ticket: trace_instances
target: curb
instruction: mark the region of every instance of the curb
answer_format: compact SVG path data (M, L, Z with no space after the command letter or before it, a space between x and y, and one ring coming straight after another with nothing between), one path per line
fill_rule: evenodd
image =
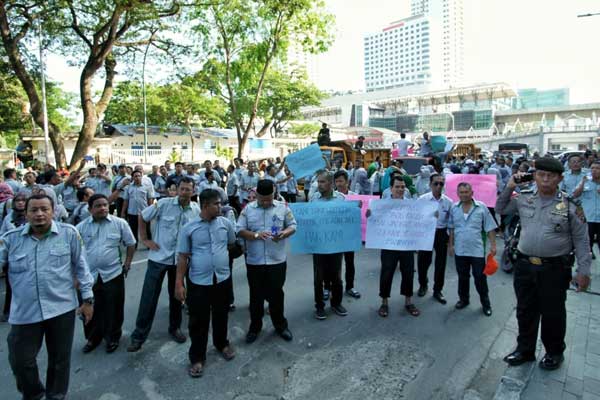
M507 367L504 374L501 379L493 398L495 400L518 400L521 398L521 394L527 385L530 379L536 364L534 361L517 367Z

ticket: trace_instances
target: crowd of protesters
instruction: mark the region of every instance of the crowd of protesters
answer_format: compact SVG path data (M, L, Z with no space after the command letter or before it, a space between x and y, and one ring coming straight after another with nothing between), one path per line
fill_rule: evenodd
M188 332L191 340L189 376L198 377L203 374L210 323L213 343L226 360L235 358L235 351L228 339L227 314L235 309L232 269L234 259L244 255L250 292L250 322L245 341L252 344L261 333L266 300L275 331L286 341L294 339L284 312L284 288L287 264L286 239L295 233L297 225L288 203L302 202L344 201L348 194L367 194L398 201L414 200L436 202L438 209L433 251L382 250L378 315L389 317L392 281L397 267L401 273L400 295L404 297L404 310L413 317L421 315L413 288L415 271L418 279L417 298L429 293L428 271L435 252L432 298L443 305L447 303L444 293L447 256L454 257L458 278L456 310L470 305L470 278L472 274L484 316L492 316L492 303L484 271L487 252L496 256L496 238L512 218L519 216L525 229L538 217L538 227L549 225L548 240L569 233L577 242L569 249L558 248L561 255L575 252L580 267L574 283L583 291L589 283L589 259L593 243L600 243L600 163L595 152L576 154L561 162L550 156L499 154L487 160L483 155L456 157L431 153L424 138L425 155L431 159L415 176L407 173L400 158L386 167L378 158L366 166L361 160L343 165L339 161L307 177L294 177L283 159L245 162L238 158L224 169L217 161L197 164L168 161L145 172L141 165L96 165L88 169L84 160L72 174L46 165L42 171L5 169L0 189L1 242L0 259L5 275L7 288L2 320L10 322L9 359L20 391L29 397L66 394L75 308L81 314L87 341L82 351L87 354L104 342L107 354L118 350L124 317L125 281L140 241L148 251L148 261L136 321L127 352L140 351L152 327L163 281L168 278L169 310L168 335L180 344L188 339L181 328L184 303L189 313ZM519 347L505 360L513 366L531 360L532 330L542 318L542 340L548 351L542 366L550 369L559 366L564 348L564 315L534 304L524 293L530 277L515 273L520 334ZM355 287L355 253L313 254L315 318L327 320L326 301L330 302L332 312L340 316L348 315L342 296L362 297ZM444 192L445 180L449 174L487 174L496 176L499 203L495 210L476 200L470 183L458 184L458 202L452 202ZM46 336L50 367L54 370L45 386L39 380L35 361L42 336ZM536 247L523 239L516 256L526 259L527 266L557 262L555 254L530 254ZM537 214L544 207L550 207L545 220ZM521 203L510 203L514 191ZM304 181L304 193L299 192L298 180ZM550 287L528 287L546 292ZM570 268L565 289L571 280Z

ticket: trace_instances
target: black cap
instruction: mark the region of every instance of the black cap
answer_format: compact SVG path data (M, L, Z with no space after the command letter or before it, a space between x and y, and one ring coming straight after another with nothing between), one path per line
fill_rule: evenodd
M273 181L267 179L263 179L258 182L256 191L259 195L266 196L272 195L274 191L274 185Z
M535 160L535 169L538 170L557 173L561 174L564 172L564 168L560 161L554 158L547 157L543 157Z

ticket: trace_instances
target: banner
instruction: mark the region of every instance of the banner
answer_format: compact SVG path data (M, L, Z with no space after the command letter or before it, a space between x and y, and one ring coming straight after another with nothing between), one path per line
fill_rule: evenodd
M370 201L380 199L380 196L364 195L345 195L346 200L351 201L357 200L362 201L361 216L361 240L364 242L366 239L366 230L367 222L366 213L369 207Z
M367 219L366 248L393 250L419 250L432 251L437 221L436 213L438 209L438 204L432 201L420 200L372 200L370 204L371 216Z
M462 174L446 175L445 194L455 202L459 200L457 192L458 183L464 182L468 183L472 186L474 199L483 202L488 207L495 207L497 196L497 179L495 175Z
M317 170L326 168L326 164L321 151L317 144L313 144L305 148L289 155L285 158L285 162L292 174L298 179L308 176L313 175Z
M328 254L361 250L360 228L361 212L356 202L336 201L321 201L305 203L293 203L289 204L297 223L297 232L290 237L291 254Z

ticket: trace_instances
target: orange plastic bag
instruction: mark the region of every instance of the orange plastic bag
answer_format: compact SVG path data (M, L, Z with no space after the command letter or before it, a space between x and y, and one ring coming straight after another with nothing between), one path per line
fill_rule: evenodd
M498 270L499 264L491 253L489 253L487 257L486 264L483 273L488 276L492 275Z

